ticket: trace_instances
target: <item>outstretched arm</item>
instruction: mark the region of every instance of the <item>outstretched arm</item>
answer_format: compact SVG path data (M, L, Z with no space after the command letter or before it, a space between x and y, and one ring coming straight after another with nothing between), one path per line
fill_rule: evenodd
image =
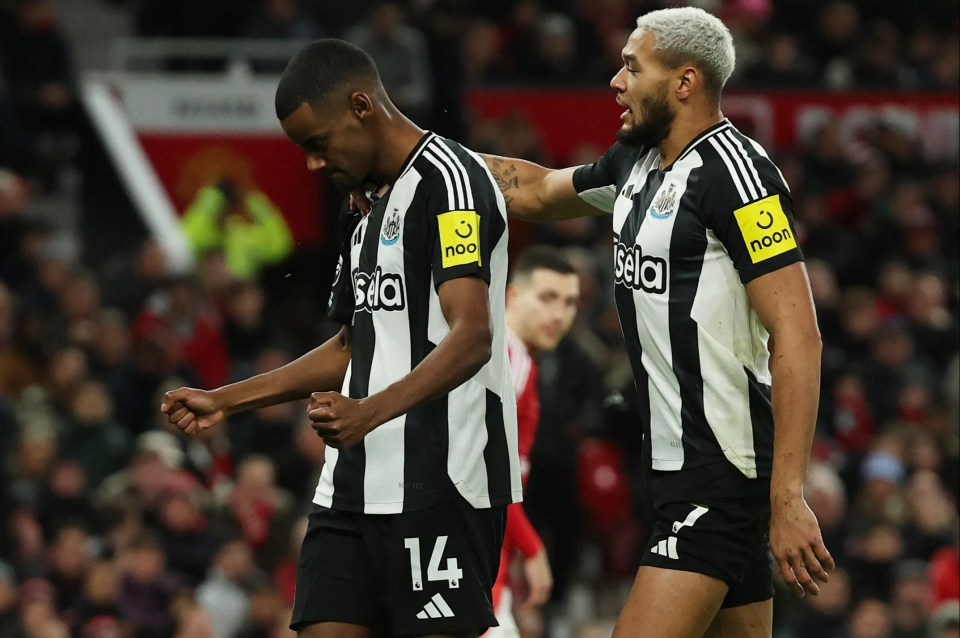
M499 156L481 154L505 199L508 212L511 218L534 222L541 221L554 221L578 217L604 215L605 211L595 208L581 199L574 185L573 175L578 167L559 169L549 169L529 161Z
M340 389L350 360L352 328L345 325L337 335L289 364L265 373L209 391L192 388L182 388L165 393L160 410L166 414L169 422L188 434L212 427L232 414L288 401L308 398L313 391Z

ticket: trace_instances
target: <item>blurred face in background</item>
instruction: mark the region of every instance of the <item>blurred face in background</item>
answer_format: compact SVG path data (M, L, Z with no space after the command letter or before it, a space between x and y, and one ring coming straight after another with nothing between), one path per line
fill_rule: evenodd
M73 397L71 404L72 415L79 424L90 427L96 427L104 424L111 419L113 408L112 401L106 388L102 383L94 381L87 381L81 385Z
M101 363L111 366L116 366L122 364L129 358L131 349L131 340L129 327L123 316L115 311L105 311L100 313L96 334L93 346L96 354Z
M112 562L106 561L100 561L91 565L86 578L84 592L85 598L91 603L97 606L108 606L114 604L119 596L120 582L118 570Z
M133 549L126 564L129 575L139 582L147 584L157 582L162 576L166 567L166 559L163 550L158 546L147 544Z
M528 274L520 275L507 288L507 322L510 327L533 354L553 350L570 329L575 318L579 300L579 277L574 273L566 274L544 268L536 268Z
M890 608L886 603L876 599L865 599L856 607L851 616L848 625L850 638L890 638L892 630L892 622Z
M803 599L805 604L822 615L833 618L841 617L847 612L851 599L851 591L849 575L844 569L839 568L830 574L830 580L821 587L819 596L808 596Z
M91 559L91 554L88 541L88 535L83 529L75 527L65 527L58 533L51 550L51 563L54 570L60 577L69 580L78 580L84 576Z

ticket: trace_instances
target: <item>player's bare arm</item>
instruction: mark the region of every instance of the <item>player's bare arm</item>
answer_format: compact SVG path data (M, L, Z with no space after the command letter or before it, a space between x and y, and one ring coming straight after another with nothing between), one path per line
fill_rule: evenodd
M604 215L605 211L595 208L580 198L573 183L573 175L577 167L558 169L549 169L529 161L499 156L481 154L504 197L511 218L534 222L545 221L554 221L579 217Z
M317 392L312 395L309 416L314 423L314 427L328 445L339 448L355 444L375 428L408 411L415 406L445 395L475 375L490 358L492 335L486 281L476 277L463 277L442 282L438 290L441 310L449 326L449 332L433 351L409 373L383 390L364 399L352 399L335 392Z
M826 582L835 563L824 545L816 518L805 501L802 489L814 433L819 396L821 343L811 292L804 263L796 263L757 278L747 285L747 291L761 321L770 333L772 392L774 424L774 453L771 483L771 520L770 543L782 577L801 597L806 593L819 594L817 581Z
M350 359L352 328L345 325L339 333L321 345L288 364L274 370L212 390L182 388L164 393L161 409L170 422L186 433L191 434L214 426L232 414L288 401L308 398L313 391L340 388Z

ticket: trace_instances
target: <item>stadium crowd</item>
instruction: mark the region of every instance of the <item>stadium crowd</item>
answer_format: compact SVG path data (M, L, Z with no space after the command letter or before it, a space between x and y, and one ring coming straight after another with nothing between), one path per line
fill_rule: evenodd
M320 313L324 290L296 306L305 312L292 320L283 277L312 278L295 257L247 279L232 276L218 253L205 254L196 273L172 273L155 241L146 238L131 255L96 269L65 247L60 227L31 213L32 193L57 188L58 170L76 160L86 136L68 44L49 0L0 1L0 513L0 638L259 637L286 635L298 549L324 449L299 404L275 407L232 418L228 426L190 439L172 433L158 411L162 391L185 384L210 387L276 367L333 332ZM956 157L926 157L910 125L894 117L876 120L852 145L830 121L795 147L775 150L793 194L824 343L821 408L806 493L839 568L820 596L796 601L784 587L774 601L777 638L943 638L960 635L960 327L960 176ZM619 50L637 14L669 4L652 0L527 0L298 3L294 0L102 0L127 5L142 36L349 38L372 52L397 103L426 124L475 148L549 163L593 161L597 155L556 159L545 155L534 128L524 121L473 122L463 106L463 92L474 86L499 84L603 86L619 63ZM581 272L582 308L571 336L540 362L542 418L528 492L528 512L548 546L556 588L540 624L529 620L527 636L602 636L634 573L644 527L637 463L639 440L630 412L632 383L613 304L608 220L587 219L534 228L532 238L567 248ZM734 86L776 89L958 91L960 73L955 2L928 0L922 13L908 4L868 0L705 0L699 4L723 17L735 33L740 60Z

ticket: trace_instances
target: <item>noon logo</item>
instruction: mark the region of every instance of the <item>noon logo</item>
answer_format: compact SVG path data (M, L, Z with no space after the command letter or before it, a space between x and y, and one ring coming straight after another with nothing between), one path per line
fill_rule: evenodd
M405 309L405 296L403 282L401 276L397 274L384 273L378 266L373 274L354 270L353 274L354 282L355 310L370 312L380 310L392 311Z
M442 264L444 268L472 263L482 264L480 253L480 219L476 211L452 211L438 215L438 226L442 255Z
M734 214L751 258L752 263L757 263L786 252L797 247L797 242L780 202L779 195L772 195L736 210Z
M400 237L401 225L401 217L397 208L393 208L385 217L381 229L381 243L387 247L396 243Z

